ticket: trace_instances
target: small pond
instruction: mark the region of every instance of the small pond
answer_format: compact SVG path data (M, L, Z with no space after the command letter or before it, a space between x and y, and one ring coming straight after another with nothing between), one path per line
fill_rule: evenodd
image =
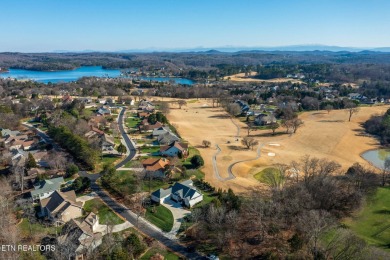
M383 169L384 169L384 163L386 159L386 158L390 157L390 149L379 149L375 150L371 150L363 153L362 156L363 158L371 163L378 168Z

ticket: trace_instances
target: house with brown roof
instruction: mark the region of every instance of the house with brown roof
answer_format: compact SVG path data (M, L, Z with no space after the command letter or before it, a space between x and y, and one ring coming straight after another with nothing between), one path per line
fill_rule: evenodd
M85 135L85 137L90 138L97 136L101 136L104 135L104 131L101 130L91 125L90 127L90 131L88 131Z
M72 219L77 218L82 216L83 210L83 206L82 202L76 202L76 195L73 189L69 191L65 192L58 191L54 191L49 197L40 200L40 205L41 209L40 216L45 217L53 221L55 220L59 220L63 222L67 222Z
M160 149L160 154L164 156L168 156L172 157L176 156L180 153L185 156L186 155L188 154L188 144L185 143L181 143L177 141L175 141L170 144L165 146L161 146Z
M97 215L92 212L83 220L73 219L68 222L62 229L61 236L58 237L58 244L64 244L71 245L75 247L68 251L73 251L69 256L69 258L76 259L84 259L83 256L92 251L100 245L102 241L103 234L97 231L97 227L99 226L99 219Z
M146 173L147 174L157 178L163 178L165 177L165 173L167 166L169 166L170 161L166 158L149 158L142 161L142 163Z
M140 111L138 113L137 111L137 116L140 118L145 118L150 117L148 116L152 113L148 112Z
M141 124L139 127L139 131L142 131L151 132L155 129L157 129L164 126L163 125L163 124L157 121L155 124L151 124L147 123L145 124Z

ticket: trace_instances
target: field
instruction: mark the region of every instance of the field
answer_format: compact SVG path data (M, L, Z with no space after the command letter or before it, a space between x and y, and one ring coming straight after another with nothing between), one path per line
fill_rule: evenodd
M379 188L374 196L368 200L362 210L357 214L355 218L349 219L344 222L347 226L351 228L356 234L365 240L370 244L384 248L390 251L390 188L388 187L386 188Z
M258 73L254 72L251 72L250 76L248 77L245 76L245 73L241 73L228 76L224 77L224 80L226 80L238 82L269 82L278 83L285 82L300 83L304 83L301 81L296 79L288 78L284 78L266 79L262 79L252 78Z
M377 140L364 134L361 124L374 114L380 114L386 111L390 106L362 107L357 115L353 116L351 122L348 122L348 113L344 110L335 110L328 113L324 111L301 112L300 117L304 122L304 126L298 130L296 134L282 134L286 130L282 128L275 130L279 135L271 136L271 130L259 130L249 133L260 142L261 152L261 157L255 160L236 164L232 169L236 178L226 181L220 180L228 176L228 167L234 162L245 160L255 159L257 155L256 149L252 150L245 149L240 142L241 138L247 135L246 125L236 119L232 119L220 108L211 108L211 101L202 99L195 101L191 100L180 110L173 104L168 118L172 124L177 125L179 134L192 145L198 148L206 163L202 170L205 174L205 179L217 188L225 189L230 188L237 192L245 192L252 188L258 188L261 184L252 176L267 167L279 163L289 164L293 160L299 161L302 156L309 155L320 158L325 158L336 161L342 165L344 170L356 162L369 165L365 160L360 157L361 153L367 150L378 148L379 144ZM216 143L221 148L221 152L217 155L217 166L221 178L216 177L213 167L213 157L217 152ZM211 142L211 148L202 148L202 140L207 140ZM237 142L237 124L241 128Z

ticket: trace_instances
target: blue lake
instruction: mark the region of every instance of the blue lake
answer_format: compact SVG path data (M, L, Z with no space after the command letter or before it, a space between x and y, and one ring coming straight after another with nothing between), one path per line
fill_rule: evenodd
M68 82L75 81L82 77L89 77L93 76L98 77L106 77L113 78L121 76L121 71L116 69L104 69L100 66L84 66L74 70L60 71L38 71L19 69L11 69L5 73L0 73L0 78L9 78L7 77L15 78L19 80L23 80L27 79L32 80L39 82L46 83ZM194 82L191 80L183 78L159 77L137 77L137 79L150 81L148 80L163 82L167 82L171 80L179 84L183 84L192 85Z

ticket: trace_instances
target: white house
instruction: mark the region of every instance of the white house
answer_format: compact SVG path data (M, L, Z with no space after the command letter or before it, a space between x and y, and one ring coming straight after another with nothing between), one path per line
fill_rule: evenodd
M159 189L152 193L151 196L152 201L159 203L162 203L166 198L170 198L175 201L180 203L184 206L189 208L199 202L203 201L203 194L196 189L193 185L192 180L188 180L180 183L176 183L168 189Z
M182 143L177 142L179 141L174 141L169 145L165 146L161 146L160 150L160 154L164 156L175 157L173 156L178 156L179 153L183 153L181 154L186 155L188 154L188 144Z

